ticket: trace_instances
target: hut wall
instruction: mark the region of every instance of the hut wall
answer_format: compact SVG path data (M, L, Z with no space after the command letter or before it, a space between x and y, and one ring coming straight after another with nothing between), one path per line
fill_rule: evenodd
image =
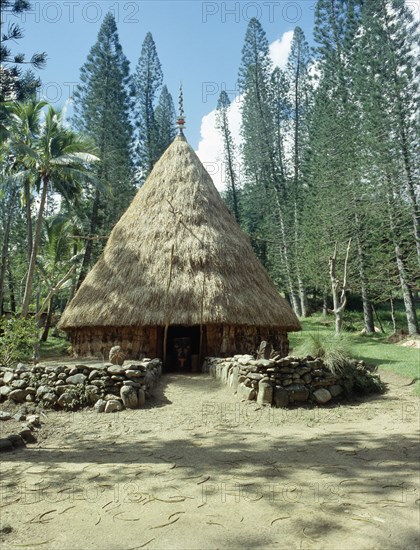
M107 360L111 348L116 345L120 345L126 354L127 358L136 359L147 357L153 358L158 356L157 349L158 332L157 327L88 327L80 329L75 329L70 332L70 338L72 345L73 352L76 357L83 356L91 356Z
M238 354L254 354L263 340L270 342L275 350L282 356L287 356L289 349L288 337L286 332L274 327L237 326L229 325L209 325L207 328L207 355L217 357L226 357Z
M163 346L161 331L158 327L87 327L70 331L70 338L75 356L90 356L107 360L111 346L120 345L126 354L127 358L136 359L147 357L157 357L162 358ZM282 356L287 356L289 349L288 337L286 332L272 327L262 327L223 325L207 325L206 328L203 354L215 357L227 357L237 354L254 354L262 340L270 342L275 350Z

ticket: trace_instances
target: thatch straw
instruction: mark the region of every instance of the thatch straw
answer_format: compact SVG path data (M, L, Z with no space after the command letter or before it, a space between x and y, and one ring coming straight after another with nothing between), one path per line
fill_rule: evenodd
M163 155L123 216L113 229L102 256L88 275L62 317L59 328L66 329L88 326L102 326L165 325L166 321L173 325L227 324L232 325L275 326L289 331L300 330L299 321L287 303L278 293L267 273L254 254L249 240L237 224L222 200L211 179L196 154L183 137L178 136Z

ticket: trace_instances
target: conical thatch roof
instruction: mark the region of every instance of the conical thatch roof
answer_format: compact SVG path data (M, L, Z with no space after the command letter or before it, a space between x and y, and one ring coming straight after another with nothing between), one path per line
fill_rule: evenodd
M101 326L165 325L166 320L173 325L225 324L233 325L274 326L290 331L300 330L299 321L285 300L280 296L265 270L255 256L248 238L233 219L201 162L183 136L178 136L162 156L127 210L113 230L102 255L63 314L60 324L61 329Z

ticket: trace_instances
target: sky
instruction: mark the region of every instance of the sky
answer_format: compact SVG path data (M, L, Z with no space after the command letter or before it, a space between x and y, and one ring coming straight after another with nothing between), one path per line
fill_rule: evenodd
M185 135L208 169L219 189L223 187L219 169L218 150L220 145L217 133L214 129L214 111L220 91L225 89L233 103L231 117L234 135L239 135L239 103L236 82L246 28L251 17L258 17L266 32L274 65L285 66L295 26L300 25L307 36L308 42L312 43L315 0L208 1L190 0L149 1L107 0L32 0L32 11L18 17L18 21L24 30L25 36L13 50L25 52L28 57L35 51L48 53L47 67L39 73L43 83L41 95L57 107L68 107L73 90L79 80L80 69L96 39L103 18L108 11L113 12L116 18L121 44L134 72L146 33L150 31L154 38L164 74L164 81L172 94L177 108L179 85L182 80L186 121Z

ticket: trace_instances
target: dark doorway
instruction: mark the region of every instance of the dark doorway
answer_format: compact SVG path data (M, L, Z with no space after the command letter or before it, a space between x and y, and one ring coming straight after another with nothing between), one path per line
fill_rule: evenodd
M193 372L198 370L198 366L200 350L200 326L189 327L179 326L171 326L168 328L166 361L165 370L169 372Z

